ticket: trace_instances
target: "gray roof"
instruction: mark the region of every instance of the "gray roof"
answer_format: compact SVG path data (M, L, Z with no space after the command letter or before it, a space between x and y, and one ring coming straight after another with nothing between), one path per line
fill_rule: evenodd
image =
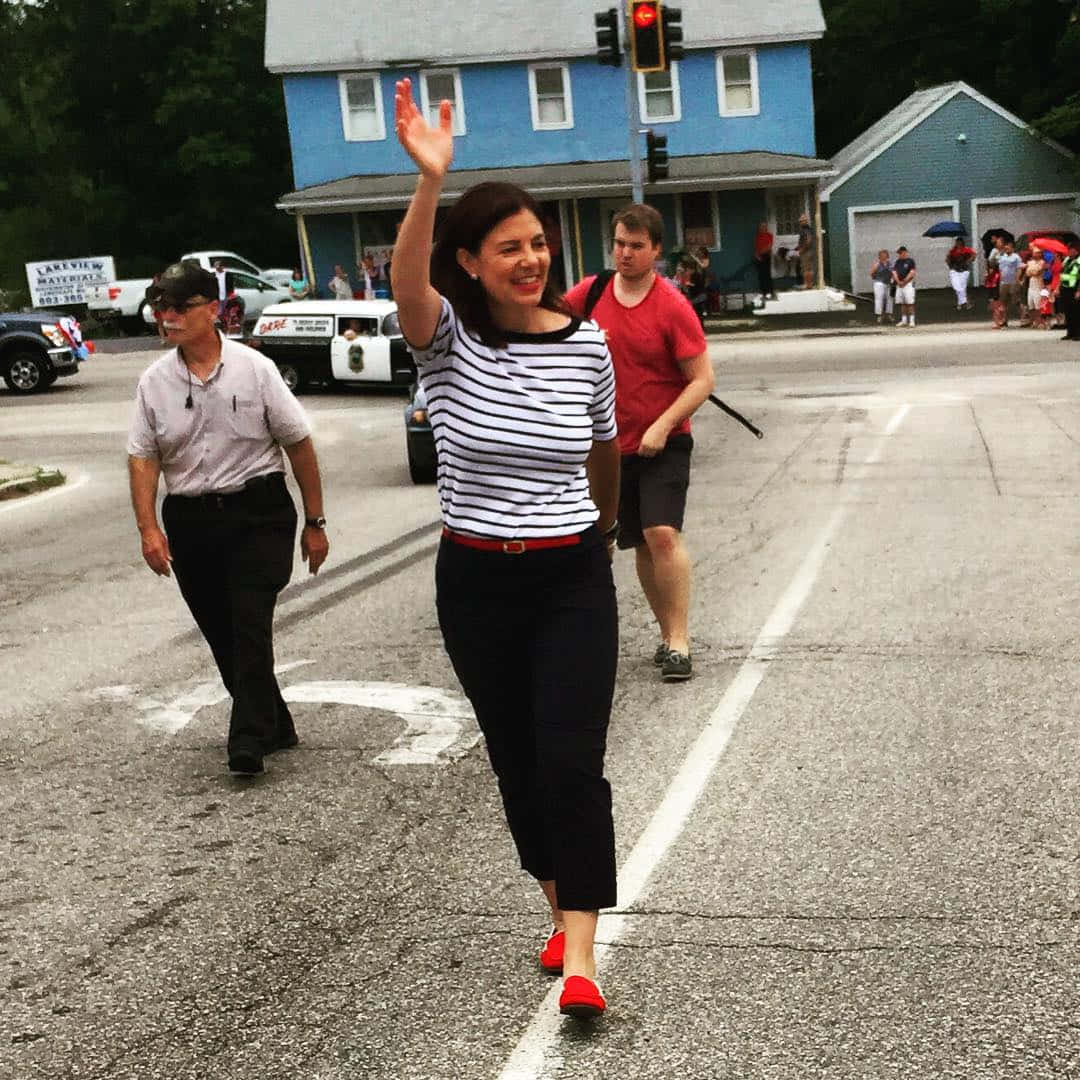
M689 190L805 184L834 174L829 162L814 158L755 151L729 154L675 157L671 158L669 179L645 187L648 194ZM627 160L600 162L450 172L441 199L448 202L476 183L495 179L519 184L540 199L584 197L630 197L631 189ZM416 188L416 173L354 176L302 189L283 196L276 207L295 212L343 212L348 210L405 207Z
M960 94L966 95L1011 123L1027 131L1033 131L1028 124L962 81L955 81L915 92L909 95L898 105L834 155L832 162L836 176L822 189L822 201L828 201L830 194L948 101ZM1046 143L1065 155L1073 156L1069 150L1049 139L1043 139Z
M915 92L906 97L903 102L872 125L834 155L832 162L839 177L844 176L857 165L870 158L879 147L884 147L924 114L931 112L955 94L960 84L955 82Z
M265 63L271 72L329 71L436 63L496 62L555 57L589 56L595 54L594 12L602 7L573 0L476 0L468 13L426 0L343 3L339 0L267 0ZM685 46L694 48L817 39L824 35L825 25L819 0L756 0L752 3L709 0L680 0Z

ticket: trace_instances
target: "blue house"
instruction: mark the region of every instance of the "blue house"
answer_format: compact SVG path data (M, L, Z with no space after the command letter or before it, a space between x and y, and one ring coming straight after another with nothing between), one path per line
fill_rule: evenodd
M343 5L333 0L268 0L265 62L283 79L296 190L283 195L277 206L296 217L300 248L311 279L323 286L338 263L352 271L365 252L385 258L416 182L416 171L393 135L394 81L408 75L422 108L433 114L442 98L454 103L455 156L444 197L448 203L476 181L498 179L519 183L541 201L554 250L553 270L568 286L611 259L610 217L631 198L626 101L626 70L597 64L593 7L567 0L510 0L475 4L458 20L449 6L433 8L422 0ZM719 279L738 277L748 266L759 221L769 221L778 246L794 246L801 213L816 215L820 182L833 174L830 164L815 157L810 44L825 31L819 0L760 0L754 5L718 5L708 0L681 0L686 54L667 71L633 76L643 126L667 136L671 175L645 188L645 198L662 212L666 225L665 248L706 245Z

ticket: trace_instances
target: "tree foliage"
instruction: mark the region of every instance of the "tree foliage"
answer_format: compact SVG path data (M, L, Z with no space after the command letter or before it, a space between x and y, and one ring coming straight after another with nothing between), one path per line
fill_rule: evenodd
M95 254L114 254L121 276L148 273L187 250L218 246L244 253L263 266L295 261L295 229L273 203L291 184L287 131L281 81L263 68L265 0L38 0L34 4L0 0L0 43L7 77L0 85L0 286L22 287L25 261Z
M863 0L822 0L827 30L813 51L815 106L819 154L828 158L916 90L960 79L1045 133L1080 150L1080 14L1076 0L971 0L961 5L936 0L907 0L902 4L870 4Z

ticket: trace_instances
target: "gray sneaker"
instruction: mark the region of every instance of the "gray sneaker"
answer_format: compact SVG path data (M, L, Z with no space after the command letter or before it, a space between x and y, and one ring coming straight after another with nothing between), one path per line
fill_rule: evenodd
M692 674L692 666L690 656L677 651L669 650L664 659L661 672L663 681L667 682L684 681L690 679Z
M661 640L655 651L653 658L654 665L659 667L663 665L670 651L667 643Z

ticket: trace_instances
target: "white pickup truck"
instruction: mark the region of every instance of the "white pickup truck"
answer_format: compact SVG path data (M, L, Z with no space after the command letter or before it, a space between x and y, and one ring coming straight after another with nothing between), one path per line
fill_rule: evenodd
M146 325L154 323L145 301L145 291L152 278L120 280L86 288L84 295L89 313L102 322L117 322L131 333L145 333ZM252 285L252 291L257 294L267 293L262 305L258 303L258 297L249 298L245 289L246 315L249 320L257 318L264 305L286 299L288 282L291 278L291 270L278 268L262 270L236 253L225 251L202 251L187 253L181 256L181 260L193 259L209 270L219 258L227 269L278 287L278 292ZM244 281L245 287L252 284Z

